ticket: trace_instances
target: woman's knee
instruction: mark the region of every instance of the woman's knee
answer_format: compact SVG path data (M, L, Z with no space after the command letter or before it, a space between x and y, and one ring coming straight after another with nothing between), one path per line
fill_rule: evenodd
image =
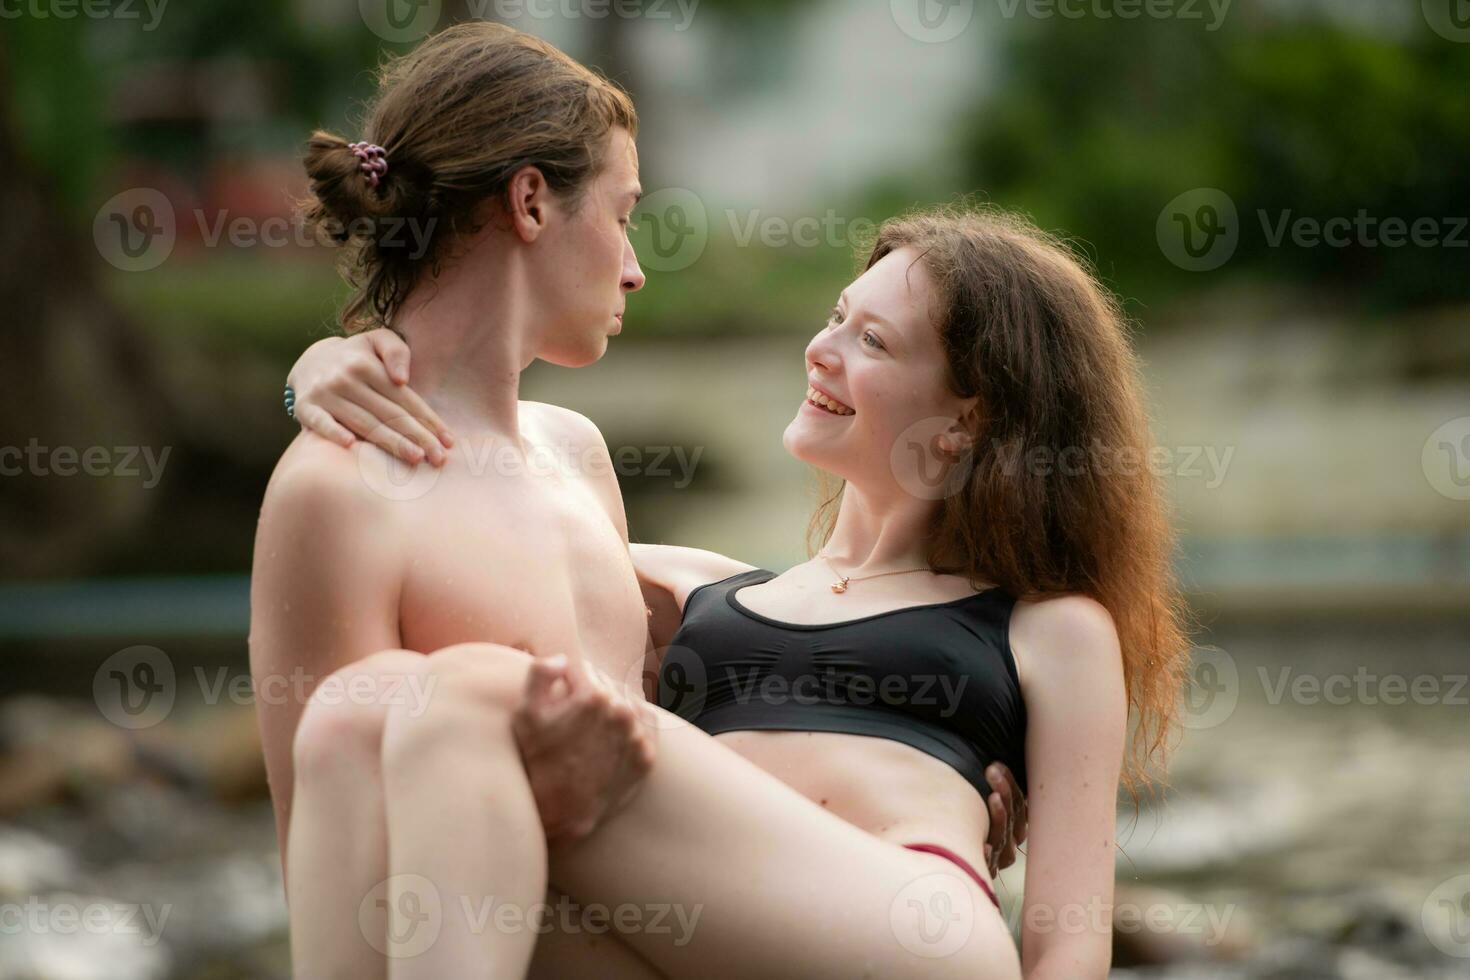
M345 767L369 771L377 769L387 716L395 704L419 705L427 699L425 656L406 650L383 650L337 669L315 686L304 709L293 738L293 759L298 779L314 777L326 771L338 771Z
M428 750L440 753L460 750L482 753L493 745L492 739L510 736L510 718L521 702L531 657L523 651L488 643L467 643L445 648L426 656L428 694L420 705L395 704L388 709L381 748L384 767L417 763Z

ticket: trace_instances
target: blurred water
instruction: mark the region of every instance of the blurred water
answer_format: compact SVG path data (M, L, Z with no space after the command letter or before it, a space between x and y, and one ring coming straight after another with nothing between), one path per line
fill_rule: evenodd
M1470 746L1466 736L1466 617L1394 620L1298 618L1216 622L1198 653L1195 684L1163 803L1146 805L1137 817L1125 797L1120 806L1119 903L1165 911L1183 935L1146 931L1143 937L1179 959L1168 966L1120 968L1115 976L1220 978L1464 976L1470 952L1470 911L1461 913L1453 879L1470 871ZM20 903L33 894L56 903L71 894L174 910L155 945L114 933L69 946L64 968L58 965L55 932L9 934L0 977L284 976L284 916L269 805L220 797L221 777L206 772L221 752L198 749L249 732L250 704L226 698L205 705L206 686L180 682L180 701L146 745L189 744L196 773L165 781L146 766L74 787L61 801L10 814L0 825L0 902ZM43 737L77 744L109 736L131 738L103 723L87 697L95 664L80 652L30 645L10 657L48 661L54 698L44 713L24 698L0 702L0 716ZM246 674L241 658L178 642L168 652L181 679L202 675L226 682ZM1024 860L1001 874L1000 892L1013 918L1024 880Z

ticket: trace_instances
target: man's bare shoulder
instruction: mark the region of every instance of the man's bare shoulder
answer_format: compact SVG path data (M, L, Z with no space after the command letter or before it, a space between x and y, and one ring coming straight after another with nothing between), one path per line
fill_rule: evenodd
M374 464L385 470L389 462L387 455L372 445L358 441L349 449L309 432L301 432L287 448L278 461L266 490L262 518L278 507L308 508L314 517L347 517L358 518L387 512L390 500L373 487ZM363 466L361 454L369 454L369 466Z
M535 418L543 437L549 441L551 450L561 461L565 473L585 478L594 489L613 524L626 542L627 538L626 516L619 486L607 445L600 431L592 421L579 413L564 407L541 402L521 401L523 412Z
M524 410L533 413L551 435L567 440L579 447L605 447L603 436L595 424L585 416L569 408L549 403L525 400L520 403Z

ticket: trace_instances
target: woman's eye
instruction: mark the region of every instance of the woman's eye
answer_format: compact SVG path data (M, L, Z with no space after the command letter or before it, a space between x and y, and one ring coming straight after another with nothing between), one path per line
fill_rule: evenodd
M834 306L829 313L828 322L828 326L840 325L843 321L843 315L839 308Z
M876 335L870 331L865 331L862 337L864 343L875 349L886 349Z

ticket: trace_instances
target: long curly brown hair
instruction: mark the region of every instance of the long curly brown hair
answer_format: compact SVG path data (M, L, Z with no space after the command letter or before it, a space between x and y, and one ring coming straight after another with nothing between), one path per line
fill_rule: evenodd
M964 575L978 588L992 582L1021 599L1078 593L1093 597L1109 611L1119 635L1133 731L1121 778L1137 806L1139 787L1161 783L1186 674L1193 620L1172 573L1174 534L1161 481L1148 464L1152 442L1139 365L1119 301L1097 280L1085 258L1015 213L967 203L914 211L881 224L863 270L900 248L914 247L937 292L932 316L947 351L949 386L960 397L978 397L983 428L965 465L968 474L942 502L930 534L928 559L935 572ZM813 553L831 536L843 485L827 477L809 529L808 544Z

